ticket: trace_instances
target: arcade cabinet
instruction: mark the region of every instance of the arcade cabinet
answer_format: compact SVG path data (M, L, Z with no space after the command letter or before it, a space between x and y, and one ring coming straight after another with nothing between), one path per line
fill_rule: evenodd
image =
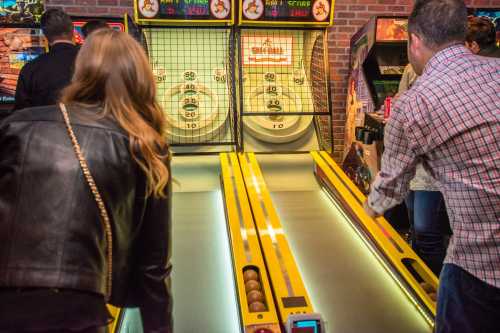
M381 147L383 119L377 112L381 110L386 98L394 96L397 92L399 83L405 67L408 63L407 54L407 18L384 17L378 16L373 18L351 38L351 69L348 81L348 88L343 169L365 194L369 194L370 185L380 168Z
M328 1L304 2L258 1L242 1L239 20L240 28L238 38L239 49L240 107L242 111L243 129L241 139L244 151L265 152L286 152L320 150L332 150L330 93L328 75L327 33L325 27L331 25L333 18L331 14L333 4Z
M254 216L256 228L271 281L277 313L286 332L299 332L303 323L295 314L305 312L317 328L311 331L402 332L431 330L421 316L411 316L384 323L375 320L380 314L376 310L385 307L407 309L407 304L390 305L382 304L366 306L364 295L355 294L360 285L376 293L371 282L381 283L381 276L369 258L358 251L365 237L392 243L409 256L424 279L434 280L430 272L421 262L385 220L364 223L362 205L364 196L352 184L331 158L331 101L328 70L328 27L333 23L332 1L272 1L240 0L237 36L238 50L239 100L243 125L241 140L244 153L239 154L238 159ZM388 285L383 285L385 295L377 301L401 300ZM410 267L400 261L399 268L414 283ZM354 321L348 318L354 311L361 319ZM395 67L390 60L384 58L386 67ZM377 236L364 234L370 229L376 230ZM352 284L342 278L356 276ZM386 75L396 68L384 68ZM322 316L314 318L315 311ZM355 196L347 199L350 192ZM434 306L428 302L429 310Z
M375 16L351 38L351 69L348 81L348 88L345 135L344 155L342 169L364 194L369 194L371 184L380 169L383 149L384 111L386 98L396 95L404 69L408 63L407 50L407 17L393 17ZM408 233L409 224L405 207L402 203L389 211L384 215L394 227L402 233Z

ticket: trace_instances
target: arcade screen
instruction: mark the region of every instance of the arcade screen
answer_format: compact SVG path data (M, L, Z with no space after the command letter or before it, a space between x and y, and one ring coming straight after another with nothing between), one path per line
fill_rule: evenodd
M0 105L5 104L13 104L18 77L21 69L25 63L34 59L44 52L46 43L44 38L40 29L32 28L4 27L0 29Z
M74 30L74 39L77 44L83 44L85 38L84 38L82 30L83 26L91 19L74 18L73 20ZM123 32L125 31L125 27L124 23L120 20L104 19L110 28L114 29L115 30ZM98 18L101 19L103 18Z
M376 37L376 41L381 42L406 41L408 38L408 31L407 33L408 25L408 19L386 18L381 18L377 20Z
M386 43L380 44L376 46L376 52L375 57L379 68L380 74L384 76L389 75L402 75L406 66L408 62L407 52L406 45L406 41L403 43Z
M41 16L44 10L44 0L0 0L0 23L3 24L7 23L8 24L33 24L39 22Z

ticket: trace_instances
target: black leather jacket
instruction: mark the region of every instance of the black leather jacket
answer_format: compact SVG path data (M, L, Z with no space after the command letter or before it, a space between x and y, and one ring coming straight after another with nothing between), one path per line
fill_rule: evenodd
M81 171L58 107L48 106L17 111L0 123L0 287L44 287L73 289L103 294L105 290L106 261L105 256L105 236L99 220L99 211ZM167 199L145 198L145 177L131 157L128 136L111 120L96 117L98 110L69 107L70 119L91 171L105 203L113 225L113 288L112 303L121 306L141 306L146 331L168 332L166 328L171 325L171 299L169 287L171 240L171 226L170 187Z

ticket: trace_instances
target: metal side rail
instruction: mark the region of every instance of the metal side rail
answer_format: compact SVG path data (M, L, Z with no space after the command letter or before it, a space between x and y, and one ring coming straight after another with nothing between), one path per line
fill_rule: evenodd
M298 332L310 332L325 333L325 325L320 315L314 312L311 302L280 222L254 153L243 153L238 156L252 210L257 231L272 286L280 320L287 333Z
M221 178L223 189L227 224L231 247L234 273L240 307L240 319L245 333L280 333L281 330L266 267L263 259L243 178L236 153L221 153L220 157L221 167Z
M436 304L431 295L437 293L438 279L435 275L393 228L383 217L373 219L364 212L363 205L366 198L335 162L327 152L311 152L315 163L315 173L318 179L327 190L341 205L350 217L350 221L355 221L353 227L362 229L364 235L369 237L372 249L377 258L384 266L431 326L433 326L436 312Z

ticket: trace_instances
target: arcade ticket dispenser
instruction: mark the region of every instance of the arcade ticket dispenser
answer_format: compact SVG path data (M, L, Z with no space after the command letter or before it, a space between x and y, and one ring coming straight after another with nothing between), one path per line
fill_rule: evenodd
M372 19L351 38L351 70L348 82L347 112L343 169L356 184L365 194L369 193L371 183L380 168L380 161L382 149L383 126L384 122L383 115L376 114L382 107L386 98L395 95L405 67L408 63L407 54L407 18L399 17L383 17L377 16Z
M330 93L328 79L327 28L333 22L333 2L325 0L307 1L281 1L243 0L239 6L239 28L237 32L237 39L239 55L240 106L243 123L243 130L240 137L244 151L269 152L332 150Z
M20 71L24 64L36 58L41 54L46 52L47 44L39 25L39 20L44 8L43 1L0 1L0 120L9 115L15 103L15 92L18 78Z
M230 150L235 143L237 122L235 108L233 74L234 70L232 37L233 11L232 0L165 1L151 0L135 0L134 4L135 20L140 26L156 80L159 100L166 114L167 121L166 138L175 152L201 152Z

